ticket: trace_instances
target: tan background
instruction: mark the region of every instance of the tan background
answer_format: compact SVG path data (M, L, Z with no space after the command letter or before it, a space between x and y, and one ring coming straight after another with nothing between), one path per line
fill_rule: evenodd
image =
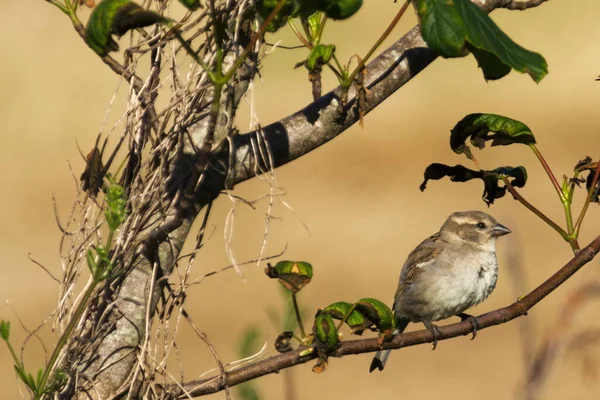
M408 252L422 239L437 230L447 215L456 210L485 209L479 183L455 184L434 181L424 193L419 192L423 168L431 162L468 163L448 148L448 130L468 112L492 112L518 118L532 127L542 151L558 176L569 174L575 162L586 155L600 156L600 84L593 81L600 72L599 1L554 0L538 9L522 12L496 11L492 17L520 44L544 54L551 72L538 86L525 75L513 73L501 81L485 83L473 59L438 60L366 118L364 129L354 127L333 142L277 171L278 183L288 191L285 198L310 229L310 236L292 213L276 201L274 214L282 220L272 220L267 254L275 253L288 243L286 258L309 260L315 267L315 279L299 296L308 314L334 301L373 296L391 302L399 270ZM0 316L13 322L13 342L18 349L25 334L16 316L31 330L54 308L58 286L26 258L28 252L54 272L59 273L58 236L49 195L55 192L61 215L65 215L74 197L74 183L68 168L69 160L78 176L83 166L74 141L89 149L98 131L118 80L78 38L64 15L43 1L3 0L0 21L0 112L3 128L0 156L1 217L0 244ZM332 360L326 374L313 375L308 364L294 368L297 399L322 397L352 399L432 398L495 399L520 398L525 372L519 323L514 322L480 332L475 341L459 338L441 343L434 353L427 344L395 352L385 372L368 375L369 355ZM261 266L245 266L246 284L232 270L208 279L190 290L186 306L199 326L209 335L224 361L235 360L240 334L250 325L260 326L269 347L277 333L264 311L281 303L277 285L264 277ZM510 248L521 258L522 287L533 289L572 256L568 246L561 238L509 197L500 200L489 211L515 233L500 241L501 279L492 297L473 312L483 312L506 305L523 293L516 290L507 267ZM306 104L311 98L304 71L290 69L305 53L279 50L264 62L263 84L256 82L255 107L263 124L278 120ZM342 60L354 53L364 54L400 6L389 1L368 2L357 17L347 22L329 24L325 40L335 41ZM562 224L564 219L556 195L532 153L523 147L489 149L478 155L483 167L524 164L528 169L530 182L521 194ZM561 355L539 397L545 399L597 399L600 386L590 366L582 373L580 357ZM533 329L532 350L537 350L567 295L582 282L598 278L599 261L594 262L533 310L527 318ZM263 200L255 212L241 204L237 207L233 248L239 261L256 258L262 241L267 202ZM218 201L209 224L214 233L194 266L195 277L228 264L222 237L225 217L232 205L225 196ZM214 365L205 346L184 326L179 337L188 380ZM0 398L18 398L17 384L7 350L0 344ZM282 398L282 377L274 375L256 381L264 399ZM597 325L597 304L588 304L576 318L568 334ZM600 209L592 205L582 233L582 246L599 233ZM238 186L236 193L251 199L267 193L268 185L257 180ZM31 341L24 359L32 372L44 361L40 345ZM416 22L412 9L391 36L397 37ZM124 92L122 88L108 119L113 122L122 111ZM241 131L247 130L248 112L245 106L239 121ZM49 348L56 339L47 329L41 335ZM281 35L287 45L297 44L289 35ZM583 192L577 192L577 211ZM593 357L600 361L598 347Z

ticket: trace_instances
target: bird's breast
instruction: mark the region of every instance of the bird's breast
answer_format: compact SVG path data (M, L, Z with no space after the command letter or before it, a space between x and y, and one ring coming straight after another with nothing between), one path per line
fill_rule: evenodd
M403 310L398 310L401 314L404 310L410 320L425 319L431 321L445 319L462 312L486 299L491 293L495 287L498 274L497 263L495 253L484 253L474 257L455 258L450 267L444 263L445 267L435 266L422 274L421 279L404 292L399 302Z

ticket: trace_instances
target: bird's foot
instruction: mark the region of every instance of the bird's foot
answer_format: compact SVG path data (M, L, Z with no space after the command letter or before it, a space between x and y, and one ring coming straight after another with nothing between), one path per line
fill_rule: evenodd
M440 332L438 327L429 321L422 319L421 321L425 326L427 330L431 333L433 337L433 341L432 343L433 345L432 350L435 350L437 346L437 341L442 338L441 332Z
M477 321L475 317L469 314L464 313L456 314L456 316L460 318L461 322L466 320L467 321L471 324L472 328L472 336L471 340L472 340L476 337L477 333L478 327Z

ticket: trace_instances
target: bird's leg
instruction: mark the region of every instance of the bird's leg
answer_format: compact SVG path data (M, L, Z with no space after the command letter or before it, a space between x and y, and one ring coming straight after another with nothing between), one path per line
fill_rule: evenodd
M432 334L433 338L433 346L432 350L435 350L437 346L437 339L441 339L442 335L437 326L433 324L429 321L424 319L421 319L421 321L425 326L428 331Z
M472 340L476 337L478 328L476 318L469 314L463 313L456 314L456 316L460 318L461 322L466 320L467 321L471 324L472 328L472 336L471 340Z

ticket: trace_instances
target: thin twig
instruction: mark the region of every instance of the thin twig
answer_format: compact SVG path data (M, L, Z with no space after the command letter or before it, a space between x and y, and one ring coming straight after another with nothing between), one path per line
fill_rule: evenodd
M360 60L357 66L347 79L348 86L352 83L357 74L364 68L365 64L370 58L376 50L383 42L389 35L404 14L406 10L410 4L410 0L406 0L390 24L364 57Z
M42 263L32 258L31 253L30 251L27 255L30 261L37 265L45 271L50 277L52 279L58 283L60 286L61 282L61 281L54 276Z
M548 217L534 206L522 197L516 190L512 185L507 177L502 177L503 182L505 183L506 187L516 200L518 201L540 218L561 235L565 241L569 241L568 234L564 230Z

